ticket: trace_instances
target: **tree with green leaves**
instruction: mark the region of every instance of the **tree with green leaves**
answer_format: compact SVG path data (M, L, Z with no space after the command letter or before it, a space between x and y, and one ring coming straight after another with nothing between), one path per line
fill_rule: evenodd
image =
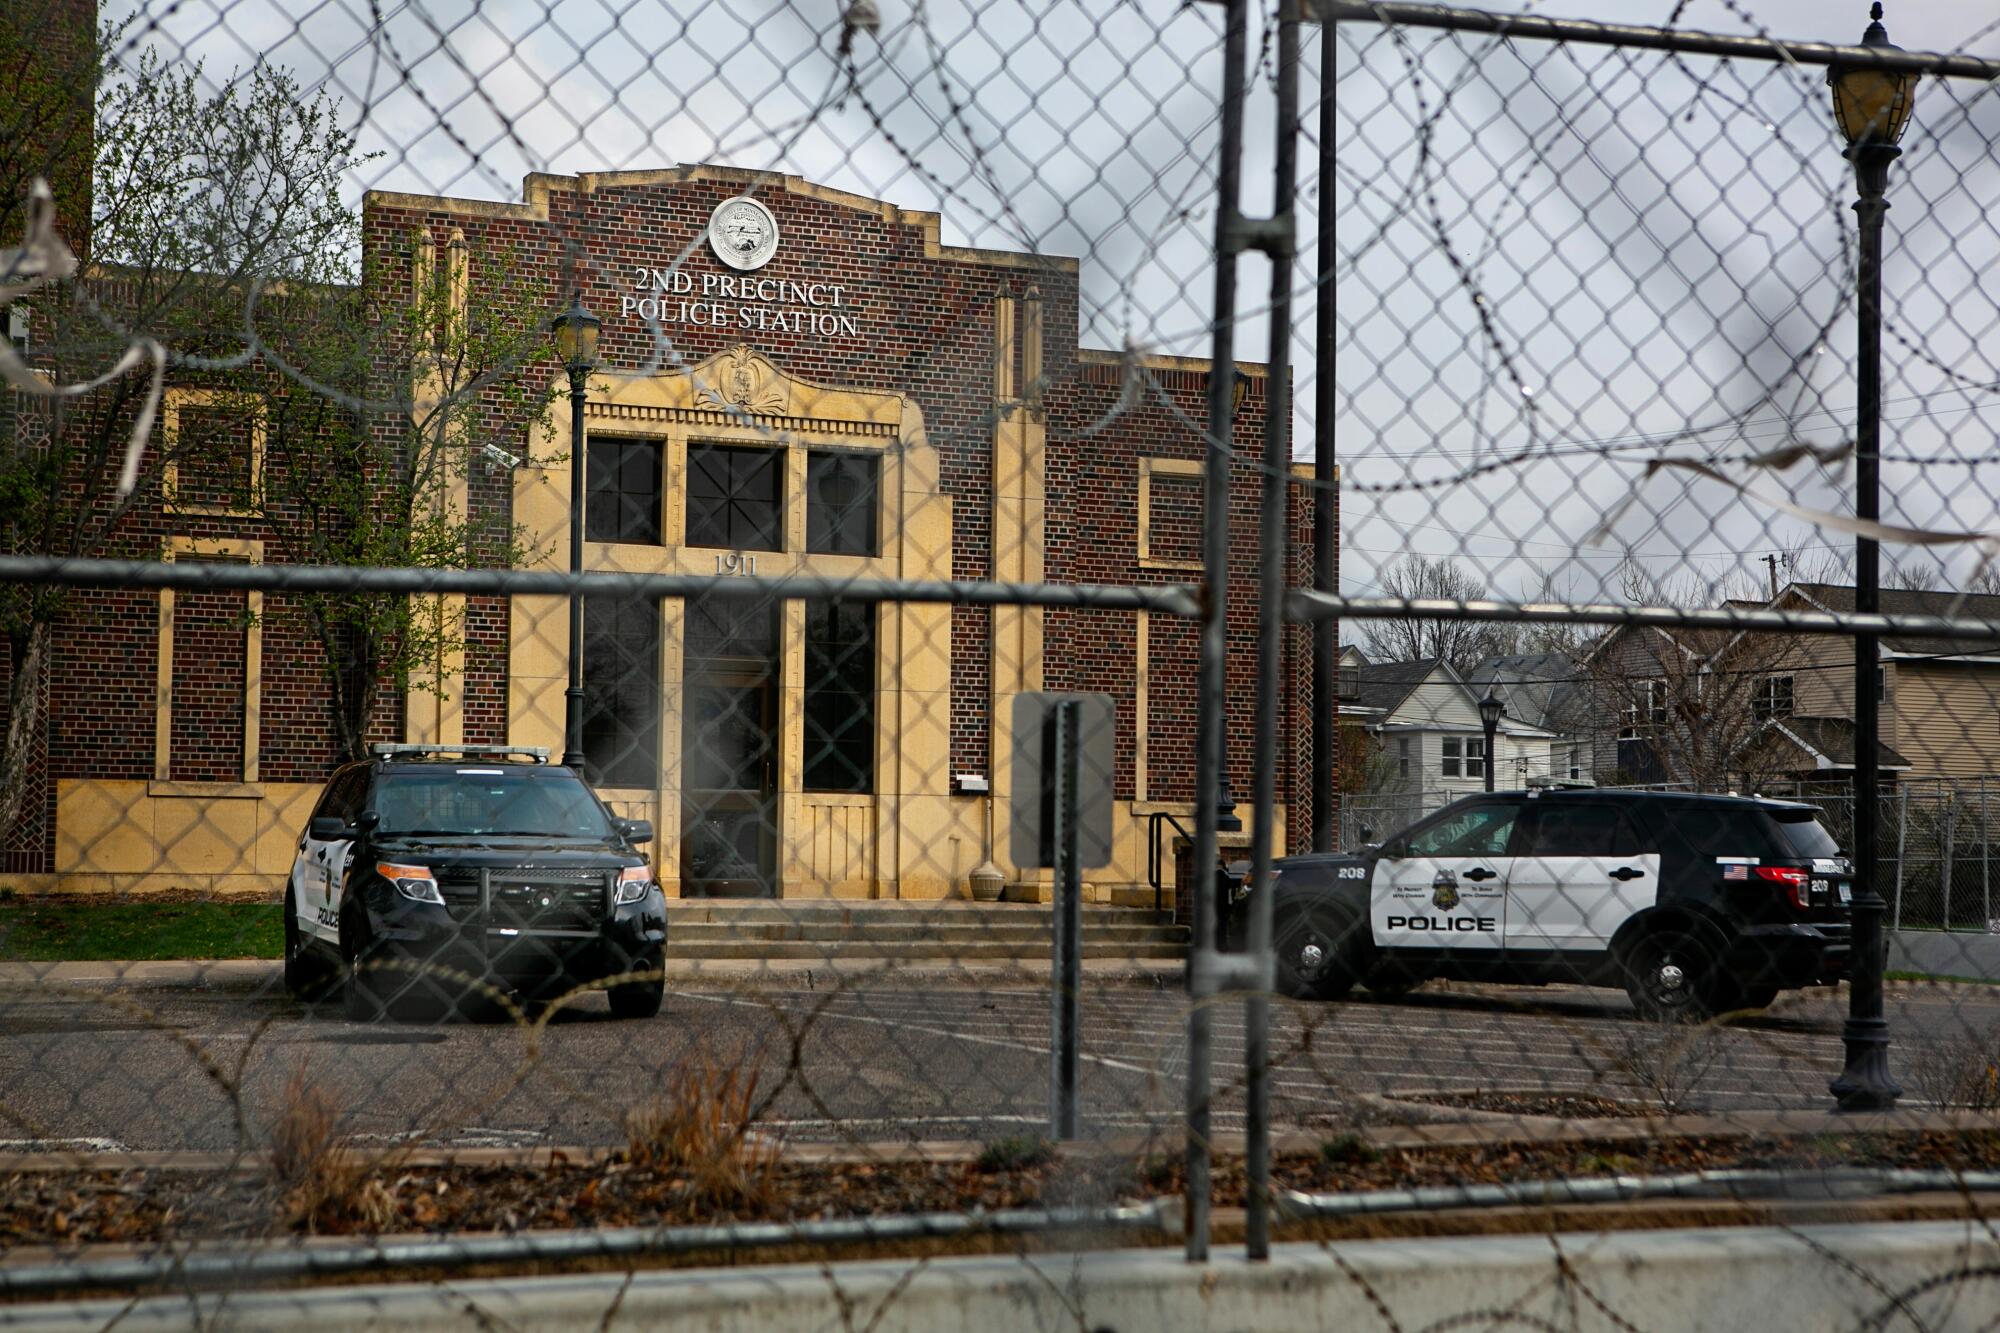
M151 386L143 375L123 375L84 397L54 401L15 394L0 436L0 552L30 556L159 558L160 514L173 486L221 485L213 507L255 524L273 561L427 567L507 562L520 552L504 513L450 504L481 438L501 420L527 428L547 405L547 376L519 373L543 353L539 306L505 280L511 256L475 256L489 271L468 300L361 272L360 219L344 198L364 161L333 100L269 66L212 82L199 65L173 65L110 24L98 33L105 75L93 84L95 130L87 267L24 300L32 319L30 362L55 385L80 384L101 374L142 339L164 346L175 386L209 390L212 403L254 398L262 415L263 467L230 471L228 411L184 412L176 432L155 428L144 440L136 486L126 492L119 477ZM319 648L329 692L328 726L340 754L361 754L384 689L409 688L446 655L462 628L404 597L270 598L266 617L295 617ZM0 834L23 817L58 627L75 601L52 588L0 587L0 634L6 645L5 737L0 739Z
M339 371L337 387L352 407L326 420L311 412L272 415L267 432L265 502L281 557L291 563L442 569L517 564L533 554L503 506L467 502L476 482L496 479L479 446L496 436L519 441L546 424L552 378L533 367L546 354L543 305L513 251L505 247L434 243L414 235L398 253L371 256L363 282L290 330L276 351L289 362ZM444 599L385 594L304 594L285 597L327 663L331 720L340 754L361 758L389 690L405 695L458 689L444 665L465 643L463 619Z

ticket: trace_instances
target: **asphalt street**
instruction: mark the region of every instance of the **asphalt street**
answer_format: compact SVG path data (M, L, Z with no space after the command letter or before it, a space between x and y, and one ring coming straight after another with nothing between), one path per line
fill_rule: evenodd
M617 1143L627 1110L659 1092L675 1069L742 1064L759 1069L765 1127L795 1141L978 1139L1033 1132L1046 1124L1050 1017L1047 991L964 983L672 989L658 1019L618 1022L597 996L534 1031L506 1023L422 1020L350 1024L334 1004L307 1009L261 987L51 984L0 987L0 1150L57 1147L227 1151L261 1142L295 1070L325 1089L363 1140L469 1146ZM1334 1005L1274 1005L1275 1107L1280 1124L1326 1134L1359 1123L1460 1117L1462 1113L1407 1097L1480 1091L1573 1091L1648 1102L1662 1069L1688 1085L1693 1106L1717 1113L1754 1109L1827 1109L1826 1082L1840 1067L1840 995L1820 990L1785 998L1776 1012L1734 1023L1691 1051L1682 1036L1636 1020L1621 994L1600 990L1432 986L1394 1002L1361 997ZM1087 1133L1173 1128L1185 1102L1186 1006L1178 992L1123 985L1085 995L1081 1092ZM2000 1026L2000 995L1990 988L1895 987L1889 1007L1903 1071L1954 1034ZM1216 1012L1217 1129L1241 1128L1242 1005L1225 1001Z

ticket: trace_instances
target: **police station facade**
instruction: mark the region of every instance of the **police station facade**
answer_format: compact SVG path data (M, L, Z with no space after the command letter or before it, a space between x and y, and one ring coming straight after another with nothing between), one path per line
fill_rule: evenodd
M454 292L477 291L484 256L509 255L507 281L535 286L552 314L578 293L604 325L586 402L586 569L693 574L1153 585L1199 582L1202 442L1210 367L1195 359L1127 357L1079 347L1076 260L944 246L936 217L779 175L703 166L528 180L521 204L373 192L363 204L367 273L392 289L448 272ZM589 604L584 627L590 776L620 813L652 819L669 893L908 898L958 896L988 853L1024 897L1037 877L1007 862L1011 696L1030 690L1093 690L1117 700L1115 862L1087 876L1100 899L1146 882L1148 817L1162 810L1191 825L1197 697L1194 624L1155 612L785 600ZM191 781L164 751L192 733L169 718L155 726L150 771L126 771L53 733L50 808L39 856L10 860L38 887L276 893L331 757L304 672L288 687L284 647L257 634L173 648L171 608L122 655L170 712L182 679L228 710L247 764ZM449 608L466 629L436 692L398 696L376 730L386 740L562 747L569 615L563 599L468 597ZM515 525L544 567L565 568L570 544L569 404L562 400L529 438L467 436L520 459L518 467L471 466L451 502ZM1256 607L1257 471L1234 468L1226 734L1233 791L1249 792ZM1280 849L1305 845L1310 641L1299 626L1286 631L1281 708ZM1247 458L1262 449L1263 368L1245 364L1237 378L1234 445ZM1310 581L1312 491L1293 482L1289 583ZM204 558L262 558L256 541L206 527ZM55 701L57 718L87 715L88 698ZM528 372L567 383L550 361Z

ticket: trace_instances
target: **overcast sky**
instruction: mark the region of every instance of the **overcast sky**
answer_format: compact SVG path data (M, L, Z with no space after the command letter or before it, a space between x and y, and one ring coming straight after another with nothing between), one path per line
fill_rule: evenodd
M1501 596L1529 591L1544 573L1593 596L1628 549L1659 573L1755 574L1767 550L1849 544L1684 473L1642 479L1643 461L1661 450L1694 457L1845 439L1853 410L1850 176L1831 126L1822 71L1348 25L1339 32L1335 377L1347 591L1375 591L1381 567L1409 551L1458 556ZM326 0L158 0L133 5L145 40L219 78L267 59L338 95L374 161L353 185L511 201L527 172L632 169L701 161L776 170L941 214L948 241L1080 257L1085 344L1202 356L1208 349L1220 11L1207 3L881 0L882 29L856 41L857 90L840 73L840 7L831 0ZM1886 453L1928 460L1994 458L2000 326L2000 173L1995 92L1925 83L1889 214ZM1999 527L2000 464L1887 464L1890 514L1924 526ZM1852 42L1866 25L1866 4L1697 0L1677 7L1684 27ZM1890 4L1887 24L1900 46L2000 54L1987 5ZM1300 455L1312 448L1316 249L1301 249L1294 331ZM1268 208L1272 91L1264 62L1252 92L1244 203ZM1759 484L1820 508L1849 508L1849 469L1801 466ZM1244 262L1239 353L1262 358L1267 268ZM1653 3L1532 6L1535 12L1659 23L1677 6ZM1305 150L1299 235L1311 241L1321 196L1314 141ZM1322 83L1317 33L1308 29L1304 89L1312 132ZM1602 546L1585 540L1620 501L1631 501Z

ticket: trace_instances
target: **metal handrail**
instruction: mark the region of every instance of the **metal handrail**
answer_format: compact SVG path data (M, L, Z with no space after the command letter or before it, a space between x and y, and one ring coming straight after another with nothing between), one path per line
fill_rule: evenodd
M1180 836L1192 843L1195 837L1170 812L1156 811L1149 816L1148 854L1148 867L1149 881L1155 892L1154 909L1156 913L1162 911L1163 887L1162 879L1163 861L1160 850L1159 839L1161 822L1170 823Z

